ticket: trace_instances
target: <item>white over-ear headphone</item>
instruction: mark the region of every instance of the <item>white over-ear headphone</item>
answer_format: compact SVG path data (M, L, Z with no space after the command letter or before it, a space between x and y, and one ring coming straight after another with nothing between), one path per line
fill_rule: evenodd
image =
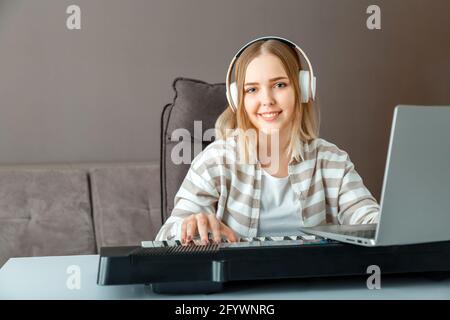
M302 70L299 71L299 83L301 95L301 102L306 103L315 99L316 83L316 77L314 76L312 66L308 58L302 49L294 43L286 39L273 36L268 36L255 39L243 46L236 54L231 62L227 72L226 81L226 94L228 102L233 112L236 112L238 103L238 92L236 82L230 84L232 71L236 61L245 49L255 42L263 40L277 40L282 42L297 50L306 62L308 66L308 71Z

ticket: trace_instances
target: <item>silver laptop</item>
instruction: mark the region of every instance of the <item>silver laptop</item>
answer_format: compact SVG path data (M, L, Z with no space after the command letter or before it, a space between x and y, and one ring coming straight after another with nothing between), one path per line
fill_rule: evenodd
M300 231L339 241L368 246L377 246L400 245L444 241L450 240L450 106L411 106L402 105L395 107L380 202L380 219L378 224L356 225L325 225L313 227L302 227Z

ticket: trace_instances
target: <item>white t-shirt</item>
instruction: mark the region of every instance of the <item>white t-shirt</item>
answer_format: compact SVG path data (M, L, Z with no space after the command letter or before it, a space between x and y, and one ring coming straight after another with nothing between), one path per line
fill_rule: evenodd
M289 180L289 176L281 178L273 177L262 168L261 192L260 215L259 219L258 236L285 236L302 234L298 229L303 224L301 217L301 202L295 194L292 188Z

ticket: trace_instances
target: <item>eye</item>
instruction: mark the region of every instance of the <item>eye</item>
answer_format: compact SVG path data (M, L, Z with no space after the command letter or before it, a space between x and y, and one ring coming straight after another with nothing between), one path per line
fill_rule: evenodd
M252 87L250 87L246 89L245 92L246 93L254 93L256 90L256 88Z
M283 82L280 82L275 85L277 88L283 88L287 86L287 84Z

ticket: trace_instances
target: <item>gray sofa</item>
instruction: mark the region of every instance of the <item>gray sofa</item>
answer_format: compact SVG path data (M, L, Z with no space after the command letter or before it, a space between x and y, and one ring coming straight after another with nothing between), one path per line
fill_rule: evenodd
M175 93L173 101L165 107L161 116L161 155L159 163L87 165L43 165L35 167L0 166L0 267L11 257L92 254L98 253L100 246L135 245L141 241L154 239L161 225L173 209L173 198L189 167L189 163L175 165L171 160L171 150L181 141L171 141L172 132L178 128L186 128L191 134L192 140L181 142L192 145L200 142L204 148L211 141L203 141L202 137L194 137L194 120L202 121L202 136L207 129L212 128L217 117L226 107L225 88L224 83L212 84L197 80L178 77L172 84Z
M154 238L162 223L161 218L159 190L159 164L127 165L123 164L87 168L73 167L0 168L0 267L11 257L92 254L96 254L101 246L125 245L139 244L141 240Z

